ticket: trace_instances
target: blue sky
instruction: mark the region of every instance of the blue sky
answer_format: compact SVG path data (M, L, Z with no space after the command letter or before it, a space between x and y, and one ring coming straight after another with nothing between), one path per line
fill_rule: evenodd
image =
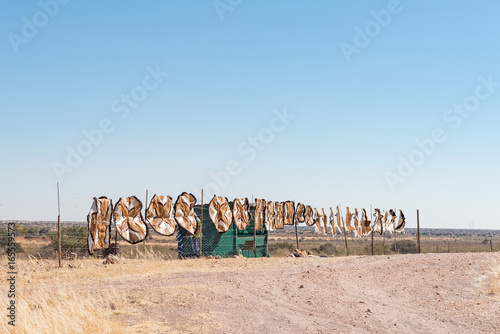
M3 1L0 15L1 115L0 149L3 157L0 167L0 219L54 220L57 216L56 182L61 181L62 219L84 221L93 197L104 195L115 199L136 194L144 201L146 192L176 196L183 191L192 191L200 199L199 190L207 188L206 202L211 198L210 188L230 198L253 196L280 201L294 199L320 208L333 206L396 208L405 210L410 228L415 226L415 209L421 209L423 227L498 229L500 220L494 213L500 199L498 144L499 140L500 82L500 21L498 1L399 1L225 1L94 1L40 1ZM414 142L429 139L435 129L442 129L446 140L435 147L411 173L391 188L387 180L388 173L398 176L400 157L407 159L420 148ZM478 89L486 95L456 130L443 116L455 105L473 101L477 88L486 80L494 83ZM112 129L90 144L83 131L92 132L104 121ZM68 149L77 151L78 147L89 149L73 168L66 163ZM211 175L225 175L229 162L238 164L235 173L217 184ZM356 44L357 30L368 36L369 45ZM345 57L341 45L355 46L358 52ZM294 117L282 123L274 118L285 111ZM130 108L123 99L126 95L140 97ZM382 25L374 18L388 12ZM149 73L162 72L158 82ZM249 137L258 138L256 148ZM54 165L66 171L56 173ZM144 82L154 89L144 89Z

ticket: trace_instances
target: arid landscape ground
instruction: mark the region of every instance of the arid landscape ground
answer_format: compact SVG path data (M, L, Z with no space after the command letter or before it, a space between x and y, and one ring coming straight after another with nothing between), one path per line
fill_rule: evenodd
M63 268L57 268L57 262L32 258L18 261L18 324L16 333L283 333L500 333L500 257L498 253L430 254L295 258L167 260L153 259L120 259L114 264L104 264L103 260L89 259L63 262ZM9 329L4 320L0 326L1 333L8 333ZM7 300L5 288L2 284L1 299L3 305Z

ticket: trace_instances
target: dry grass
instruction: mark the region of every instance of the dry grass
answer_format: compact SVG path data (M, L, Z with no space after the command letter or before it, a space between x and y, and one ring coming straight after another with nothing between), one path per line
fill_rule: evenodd
M38 263L32 260L19 263L16 287L16 324L15 333L99 333L122 333L126 331L123 325L113 320L121 306L125 301L124 297L119 294L117 290L111 287L107 290L98 292L83 289L79 289L70 275L54 275L50 278L44 279L42 275L35 279L37 271L48 272L54 266L53 262ZM3 286L0 290L0 305L7 305L8 301L6 290ZM0 333L9 333L13 328L4 321L1 321L0 326Z
M489 293L493 295L499 295L500 293L500 255L496 255L491 261L488 267L487 273L486 274Z
M247 269L247 259L232 259L221 261L204 259L179 261L165 260L149 246L135 254L141 259L118 258L119 264L105 265L102 259L84 259L76 261L63 261L63 268L58 268L56 261L42 260L32 257L27 260L18 260L16 264L18 274L16 278L16 324L15 333L118 333L179 332L180 328L176 328L174 324L168 324L145 318L137 322L136 315L153 305L141 297L140 292L134 289L140 285L124 288L119 284L124 280L133 279L138 282L145 281L150 277L170 273L195 272L218 272L230 270L239 271ZM1 284L0 289L0 305L8 305L7 290L6 284ZM3 320L0 324L0 333L9 333L14 329ZM7 260L4 256L0 261L0 265L5 268ZM203 328L191 328L195 331L199 331ZM189 287L183 287L182 291L187 291ZM184 331L188 324L183 324ZM205 322L209 320L206 314Z

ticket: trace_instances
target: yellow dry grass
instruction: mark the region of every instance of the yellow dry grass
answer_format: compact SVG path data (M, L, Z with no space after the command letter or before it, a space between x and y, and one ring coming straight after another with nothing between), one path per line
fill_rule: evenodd
M78 288L72 275L67 271L61 271L56 274L54 262L30 260L17 262L16 293L16 324L15 329L4 321L0 322L0 333L7 333L77 333L125 333L125 327L112 319L118 314L119 307L125 300L115 289L111 288L105 291L94 292ZM3 285L0 289L0 305L8 305L7 287ZM5 263L5 259L0 262Z
M17 313L15 330L4 321L0 322L0 333L125 333L179 332L181 329L174 324L168 324L142 318L139 324L131 320L145 308L151 305L132 289L121 289L120 282L127 279L145 280L154 275L188 272L238 272L244 270L251 270L259 264L262 265L266 259L233 259L219 260L197 259L177 261L159 259L151 250L146 250L141 254L143 259L132 259L118 258L119 264L105 266L102 259L86 259L77 261L63 262L62 268L58 268L57 262L49 260L30 259L17 261L16 294L16 309ZM3 283L0 287L0 305L8 305L7 285ZM199 314L207 322L212 322L209 315ZM0 265L5 268L7 260L4 256L0 261ZM196 327L196 324L183 324L183 331L191 325ZM193 328L192 331L203 331L203 328ZM189 287L182 287L182 291L189 291ZM217 327L215 319L212 327Z
M488 267L488 269L486 275L488 283L488 287L489 291L492 295L496 295L500 294L500 255L496 255L491 261Z

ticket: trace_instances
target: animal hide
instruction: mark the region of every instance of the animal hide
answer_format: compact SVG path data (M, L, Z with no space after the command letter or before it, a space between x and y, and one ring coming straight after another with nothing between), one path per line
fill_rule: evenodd
M397 216L394 210L390 209L388 213L388 218L386 227L386 231L392 234L394 231L395 227L395 223Z
M110 235L112 212L113 207L111 199L107 199L107 197L102 197L98 198L94 198L92 206L87 217L88 227L88 251L91 256L95 250L104 249L110 249Z
M282 202L275 202L275 228L278 229L283 229L284 227L284 203Z
M321 217L323 224L324 227L323 234L328 234L328 221L327 216L325 212L324 208L322 208L322 213Z
M275 229L275 203L272 201L267 201L266 207L265 218L265 222L266 230L269 231L274 231Z
M354 223L354 227L355 237L360 237L360 229L358 217L359 215L358 210L359 209L355 208L355 212L353 216Z
M298 203L296 211L296 218L298 223L305 223L305 212L306 208L304 204L300 203Z
M332 236L335 236L337 231L336 232L335 215L332 207L330 207L330 223L332 231Z
M312 207L308 205L309 206L306 206L304 217L305 218L305 222L307 226L311 226L315 225L314 219L313 216L313 211Z
M342 218L340 213L340 209L338 205L336 208L337 213L336 216L337 220L337 224L338 230L341 232L339 233L344 233L344 229L343 229L341 220Z
M369 235L370 234L372 230L371 227L371 220L368 220L367 217L366 209L362 209L361 219L360 222L362 230L362 235L365 236Z
M198 228L198 224L197 220L195 216L194 207L197 201L196 197L194 195L184 192L178 197L178 198L175 204L175 218L179 226L186 230L189 234L194 235L196 234Z
M350 232L355 230L353 226L351 225L352 221L352 214L349 207L346 207L346 218L345 222L346 230Z
M233 221L233 214L230 208L227 198L220 196L214 196L212 200L209 205L209 215L218 232L220 233L224 233L228 231Z
M247 229L250 223L251 217L250 212L249 203L247 198L243 198L241 199L235 199L233 205L233 215L234 221L238 230L243 231Z
M295 203L292 201L286 201L284 205L285 212L284 225L295 225Z
M389 212L385 210L382 213L382 224L383 226L382 231L384 235L387 232L391 232L387 230L389 229L390 218L389 213Z
M254 222L256 231L261 232L262 230L264 219L264 214L266 210L266 201L263 199L256 199L256 206L254 216Z
M404 230L406 222L405 217L402 211L403 210L399 210L400 215L399 216L398 224L396 229L396 233L405 233L405 230Z
M132 244L136 244L145 240L148 234L148 228L142 215L142 210L143 206L140 200L136 196L125 198L121 198L115 206L113 216L117 230L123 239Z
M177 228L177 224L175 218L175 212L173 202L171 196L164 196L154 195L147 210L146 215L146 219L157 233L166 236L171 236L175 233Z
M313 217L315 228L315 233L318 234L323 234L323 232L321 222L321 218L318 212L317 208L315 208Z
M376 208L375 210L374 217L375 217L373 229L374 234L376 232L382 235L384 226L383 225L383 216L380 211L380 209Z

